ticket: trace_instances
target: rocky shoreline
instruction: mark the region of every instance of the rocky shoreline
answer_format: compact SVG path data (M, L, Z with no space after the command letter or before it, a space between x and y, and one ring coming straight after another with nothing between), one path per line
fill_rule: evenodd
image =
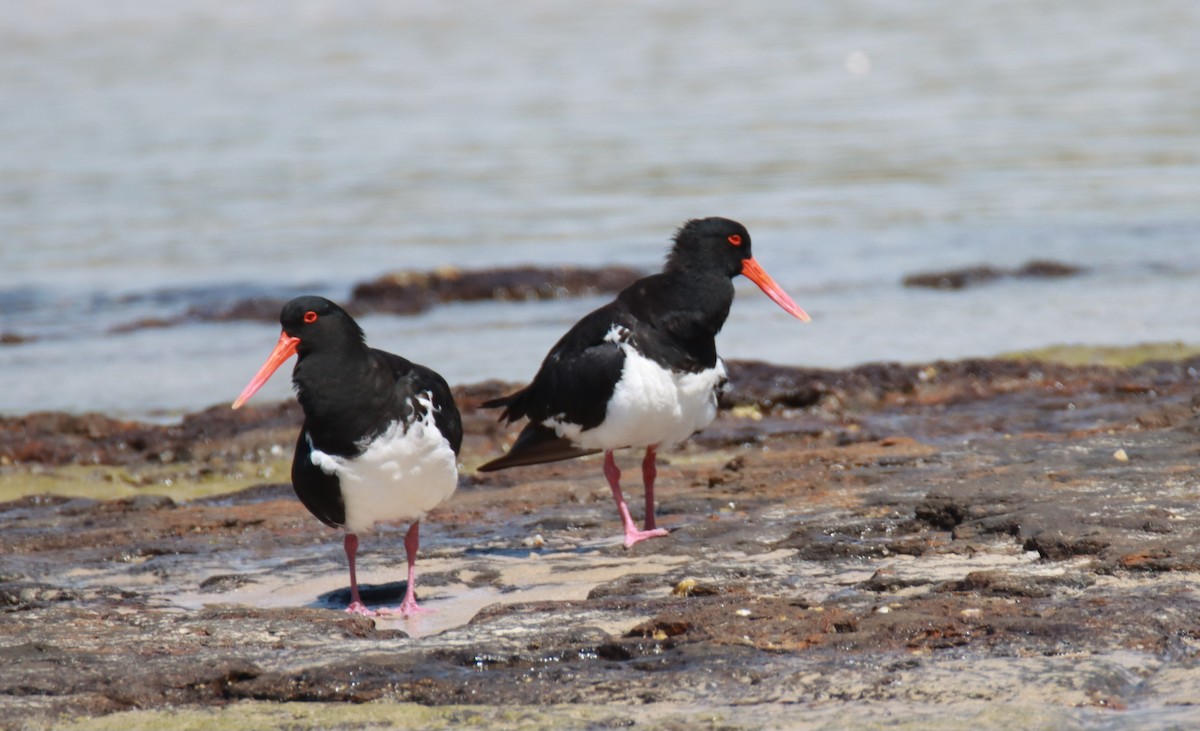
M0 505L0 636L2 728L244 727L249 728L694 728L1184 728L1200 703L1200 401L1200 358L1119 368L1011 360L978 360L910 366L881 364L836 371L731 362L732 390L716 423L667 458L660 471L661 521L673 534L623 550L604 480L588 460L482 475L472 470L513 437L477 405L511 385L491 382L456 389L467 429L460 490L423 529L421 600L438 611L429 619L376 621L342 614L345 574L338 536L309 517L284 484L299 413L291 403L234 411L218 406L171 425L150 425L91 415L38 414L0 419L0 483L11 500ZM359 571L371 601L395 601L404 588L399 526L365 538Z
M569 266L516 266L473 269L450 267L429 271L398 270L355 284L340 304L355 316L378 312L405 317L420 314L442 304L488 301L520 301L574 298L617 292L647 272L624 266L579 267ZM186 292L160 291L139 296L193 302L173 316L143 318L117 324L109 332L128 333L151 328L166 328L202 322L258 321L275 322L287 297L276 294L257 293L215 297L212 291L199 290ZM901 284L906 287L958 290L987 284L1007 278L1057 279L1088 274L1084 267L1056 261L1034 259L1013 270L984 264L937 272L916 272L902 277ZM0 346L19 346L43 340L44 333L0 331Z

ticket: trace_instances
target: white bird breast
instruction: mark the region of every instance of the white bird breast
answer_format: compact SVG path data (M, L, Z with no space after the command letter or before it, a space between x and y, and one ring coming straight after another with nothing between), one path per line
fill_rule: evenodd
M545 420L544 424L584 449L614 449L623 447L670 446L680 443L709 424L715 418L720 388L727 375L724 363L719 358L715 367L696 373L674 372L643 356L627 343L620 344L625 356L621 375L608 404L604 421L593 429L583 430L581 426L558 419Z
M435 426L433 419L434 409L429 392L416 398L425 408L425 415L405 426L402 420L393 423L386 432L372 440L364 451L354 458L342 458L312 449L312 462L325 472L338 477L345 510L345 529L350 532L367 531L377 522L415 522L452 495L457 485L457 458L448 441Z

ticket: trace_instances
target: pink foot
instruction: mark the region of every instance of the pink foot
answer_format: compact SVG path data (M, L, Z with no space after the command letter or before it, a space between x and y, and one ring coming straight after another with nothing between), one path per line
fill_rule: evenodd
M368 608L361 601L353 601L346 609L345 611L350 614L354 614L367 617L373 617L377 616L377 612Z
M380 608L378 611L378 615L410 617L420 614L427 614L436 613L435 609L418 606L415 601L410 602L406 601L396 607Z
M419 607L415 599L415 563L419 545L419 522L414 522L410 527L405 538L405 543L408 566L407 582L405 595L399 606L378 609L380 615L411 617L415 615L434 611Z
M641 541L652 538L668 536L669 532L667 529L659 528L648 530L627 530L625 534L624 543L625 548L629 548Z
M652 485L654 474L654 447L647 449L647 455L643 467L646 477L646 490L647 506L646 529L640 531L636 528L622 494L619 483L620 471L616 464L611 450L605 451L604 472L609 484L624 527L624 545L627 549L639 542L650 538L661 537L668 535L667 529L654 528L653 499Z

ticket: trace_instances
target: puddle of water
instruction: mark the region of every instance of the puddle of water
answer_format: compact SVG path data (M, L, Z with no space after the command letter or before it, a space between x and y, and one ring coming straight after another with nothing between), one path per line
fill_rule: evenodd
M418 564L418 594L422 607L432 611L409 618L379 617L376 621L380 629L399 629L414 637L429 637L465 625L485 607L496 604L516 604L546 601L576 601L585 599L595 586L632 574L662 574L688 561L684 556L659 555L642 557L637 561L616 561L597 549L610 540L565 551L526 553L519 557L492 554L488 556L489 567L500 574L490 586L474 587L459 583L423 588L420 581L421 573L471 575L478 559L469 554L423 559ZM322 568L319 573L271 571L253 574L254 582L227 592L183 592L172 596L172 604L184 609L196 609L206 604L220 603L273 608L304 606L333 608L329 603L313 599L342 591L346 585L346 571L326 571ZM406 569L401 562L385 567L370 567L370 577L374 586L399 586L406 579ZM629 627L613 627L613 631L621 631Z

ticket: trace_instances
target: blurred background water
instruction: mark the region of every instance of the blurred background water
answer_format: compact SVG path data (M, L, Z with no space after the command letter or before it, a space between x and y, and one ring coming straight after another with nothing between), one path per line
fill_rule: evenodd
M723 356L820 367L984 355L1057 343L1122 344L1169 339L1200 343L1200 6L1192 0L1070 2L843 0L835 3L522 0L518 3L360 0L0 1L0 332L32 340L0 347L0 414L59 408L163 419L233 399L271 349L279 329L268 323L199 324L113 334L112 327L225 299L313 292L345 300L353 284L392 270L524 263L659 266L674 228L687 218L723 214L748 224L758 259L815 319L810 325L792 321L745 281L719 344ZM362 320L371 343L426 363L454 382L528 378L561 331L602 299L449 305L415 317L368 316ZM1013 267L1035 257L1088 266L1086 275L1060 281L1008 280L959 292L905 289L905 274L983 263ZM257 399L285 398L288 378L277 378Z

